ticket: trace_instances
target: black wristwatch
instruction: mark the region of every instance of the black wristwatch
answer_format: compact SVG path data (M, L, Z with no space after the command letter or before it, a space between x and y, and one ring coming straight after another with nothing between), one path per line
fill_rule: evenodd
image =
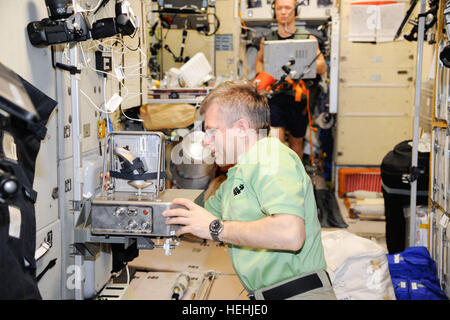
M223 223L220 219L215 219L217 220L214 220L210 223L209 228L210 233L214 241L220 242L221 241L218 236L222 232L224 228L224 224Z

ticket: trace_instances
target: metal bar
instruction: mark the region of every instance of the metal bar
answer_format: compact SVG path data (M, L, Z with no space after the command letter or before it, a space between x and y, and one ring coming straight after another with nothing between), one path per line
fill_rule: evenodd
M413 142L411 167L417 167L418 161L418 142L420 110L420 101L421 87L422 69L423 47L424 39L425 17L425 16L419 16L418 36L417 57L416 77L415 100L414 113ZM416 228L416 222L417 184L417 180L411 182L410 212L410 225L409 246L414 246L415 242ZM421 0L420 10L420 14L424 13L426 9L426 0Z
M341 116L346 117L404 117L409 115L406 113L365 113L359 112L361 113L355 112L351 113L345 113Z
M203 300L207 300L209 296L213 283L215 279L216 275L215 271L212 271L208 272L208 279L209 283L206 290Z
M339 75L339 42L340 22L339 15L337 14L332 17L331 45L330 56L330 84L329 91L330 89L329 106L329 113L337 113L338 107L338 97Z
M171 104L169 103L179 104L183 103L192 104L197 104L202 102L204 97L200 98L202 99L153 99L149 98L147 99L147 103L166 103Z
M79 97L78 76L77 74L71 74L70 78L71 86L71 99L72 121L72 130L73 172L73 203L80 203L82 199L81 196L82 189L81 188L81 166L82 168L81 159L81 143L80 136L81 132L80 127ZM78 277L76 281L77 282L75 288L75 300L84 300L84 257L81 255L75 255L75 265L81 273L81 277ZM78 66L78 50L76 41L69 44L69 56L71 65L77 68ZM79 208L75 208L73 212L74 224L75 229L80 213ZM75 9L77 6L77 1L72 1Z
M164 146L164 135L161 135L160 138L160 148L158 160L157 177L155 195L155 196L157 200L159 195L160 189L160 181L162 162L162 153Z
M358 88L403 88L407 88L410 86L407 84L383 84L363 83L350 83L348 84L344 84L343 87L348 88L353 88L351 87Z
M434 234L435 222L435 209L432 207L430 207L428 213L429 211L429 225L428 244L428 250L432 259L434 260L435 258L433 251L434 251L434 243L433 238ZM429 203L431 202L429 198Z
M101 192L102 194L106 193L105 185L106 181L107 165L108 149L111 148L112 145L111 140L111 135L108 135L105 142L105 148L103 160L102 180L102 187ZM111 150L108 151L111 152Z

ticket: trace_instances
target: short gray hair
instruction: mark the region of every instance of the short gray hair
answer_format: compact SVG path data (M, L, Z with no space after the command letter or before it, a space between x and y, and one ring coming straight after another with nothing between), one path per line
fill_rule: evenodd
M203 115L212 103L216 103L219 107L222 114L225 118L228 125L229 125L242 118L248 120L252 129L269 129L270 125L270 110L267 98L264 94L259 93L256 87L248 81L228 81L221 84L211 91L204 99L201 104L200 110L200 114Z

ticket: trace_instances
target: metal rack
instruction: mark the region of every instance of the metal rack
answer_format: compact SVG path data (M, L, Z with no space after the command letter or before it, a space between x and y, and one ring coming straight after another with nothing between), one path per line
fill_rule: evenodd
M449 296L450 294L450 277L449 248L450 232L448 223L450 215L450 205L449 201L450 183L449 158L450 130L450 69L445 67L439 59L439 54L448 41L448 35L443 34L444 21L443 10L446 3L441 0L439 10L435 51L435 76L431 131L430 179L428 209L430 230L429 235L429 242L428 249L432 258L436 262L437 273L442 290Z
M177 88L169 89L171 88L163 89L148 89L148 103L175 103L200 104L204 98L213 88L209 87L205 88Z

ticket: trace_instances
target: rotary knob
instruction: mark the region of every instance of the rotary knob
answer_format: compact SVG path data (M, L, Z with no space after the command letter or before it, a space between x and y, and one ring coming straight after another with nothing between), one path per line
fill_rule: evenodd
M138 224L135 220L129 220L128 224L128 228L131 230L135 230L137 229L139 225Z
M118 217L123 217L127 212L127 208L123 207L120 207L116 208L114 215Z
M149 231L151 231L151 227L152 227L151 223L147 221L143 221L141 225L142 230Z

